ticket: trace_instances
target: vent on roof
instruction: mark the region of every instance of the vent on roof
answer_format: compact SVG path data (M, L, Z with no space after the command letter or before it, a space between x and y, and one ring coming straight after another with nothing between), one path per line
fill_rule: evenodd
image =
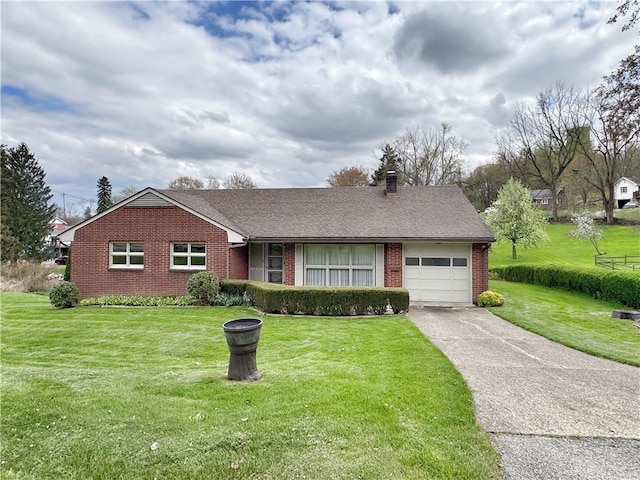
M397 193L397 176L395 171L389 171L387 172L386 183L386 195L393 195Z
M165 200L150 192L141 196L133 201L129 203L129 206L141 207L158 206L167 206L172 204Z

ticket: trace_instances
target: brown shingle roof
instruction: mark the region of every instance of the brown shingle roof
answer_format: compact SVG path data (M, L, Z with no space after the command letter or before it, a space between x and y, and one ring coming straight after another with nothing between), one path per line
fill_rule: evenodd
M456 186L430 186L426 187L399 187L397 194L386 196L384 187L371 187L199 190L156 190L164 195L231 229L243 234L250 240L293 241L356 241L425 240L472 241L481 242L494 241L495 237L460 189Z

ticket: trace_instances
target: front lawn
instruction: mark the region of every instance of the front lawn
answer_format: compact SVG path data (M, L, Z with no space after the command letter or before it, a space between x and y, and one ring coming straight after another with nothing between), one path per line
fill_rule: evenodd
M226 479L367 479L390 478L415 479L499 479L499 459L486 434L475 424L472 398L463 380L442 353L430 344L407 317L321 318L261 315L264 321L256 359L263 378L255 383L226 381L228 351L221 326L227 319L257 315L254 311L236 308L95 308L53 309L45 296L2 292L2 299L0 477L10 479Z
M612 318L612 309L623 308L621 305L597 300L585 295L573 293L564 290L520 283L492 280L490 284L490 289L505 295L505 305L489 309L495 314L512 323L549 339L573 348L593 355L640 367L640 331L632 321Z

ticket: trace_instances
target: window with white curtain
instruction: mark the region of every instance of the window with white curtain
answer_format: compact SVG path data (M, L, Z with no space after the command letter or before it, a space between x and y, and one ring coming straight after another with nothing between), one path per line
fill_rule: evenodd
M374 259L375 251L373 245L344 245L305 245L305 284L312 286L374 286Z

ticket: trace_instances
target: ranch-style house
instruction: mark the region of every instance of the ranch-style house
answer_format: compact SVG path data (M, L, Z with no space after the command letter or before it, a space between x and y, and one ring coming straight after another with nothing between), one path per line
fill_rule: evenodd
M185 294L188 276L200 270L214 271L221 279L244 279L295 285L404 287L410 292L410 302L439 305L472 304L488 286L488 250L495 237L476 210L457 186L398 187L395 174L390 171L386 185L376 187L180 190L147 188L58 235L63 242L70 242L71 279L78 287L82 298L111 294L146 295Z

